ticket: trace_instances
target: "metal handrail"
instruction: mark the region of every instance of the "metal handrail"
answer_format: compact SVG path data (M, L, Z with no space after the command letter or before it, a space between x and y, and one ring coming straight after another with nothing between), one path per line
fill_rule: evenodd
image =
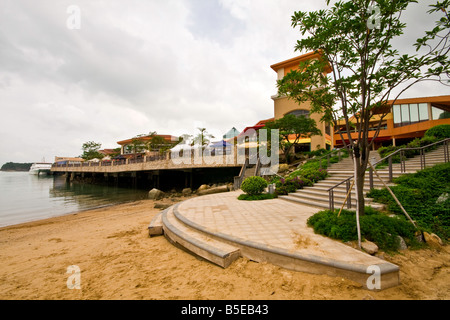
M330 156L338 151L339 161L341 160L341 155L340 153L342 150L351 148L349 147L351 146L347 146L331 151L331 152L317 158L318 157L311 158L306 160L305 164L309 162L315 161L319 161L319 166L321 170L322 168L322 159L327 158L327 167L331 166L330 165ZM348 149L349 155L350 155L350 151Z
M401 161L400 165L401 167L401 172L406 172L406 166L404 162L404 151L411 150L420 150L421 164L421 169L425 169L425 155L423 151L427 148L443 143L444 147L444 162L450 162L450 156L448 148L448 143L450 140L450 138L447 138L422 147L410 148L402 148L393 152L387 156L372 164L373 168L377 164L387 159L389 163L389 182L392 182L392 178L393 174L392 169L392 157L398 153L400 153ZM329 193L329 209L334 211L334 189L344 183L354 178L354 174L348 178L333 186L327 190ZM373 189L373 173L371 167L369 170L370 188ZM351 205L349 200L348 205L350 209Z

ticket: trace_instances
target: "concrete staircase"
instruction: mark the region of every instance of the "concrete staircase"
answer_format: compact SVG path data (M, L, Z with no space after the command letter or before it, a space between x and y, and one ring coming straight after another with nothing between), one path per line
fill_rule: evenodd
M337 163L333 164L328 168L329 176L325 179L316 183L311 187L306 187L284 196L279 196L279 198L286 200L321 208L329 208L329 194L328 189L350 177L353 175L353 164L352 160L349 156ZM401 172L401 164L393 164L393 178L394 178L406 173L414 173L421 169L421 163L420 156L405 160L405 172ZM425 154L425 166L428 167L444 162L444 147L442 146L437 149L429 152ZM335 208L340 208L344 202L347 194L346 183L344 183L334 189L334 204ZM389 178L389 171L387 167L382 169L376 169L379 175L387 185L394 185L388 182ZM371 198L365 198L365 204L379 210L383 205L373 202ZM373 174L373 188L380 189L384 187L383 183ZM369 173L366 171L364 191L366 193L370 190ZM351 204L352 208L356 208L356 201L355 188L353 187L351 194ZM380 159L378 152L372 151L369 156L372 161L379 161ZM345 208L348 208L346 203Z
M239 248L229 244L201 231L201 228L192 227L177 211L178 203L160 212L150 223L148 228L150 236L164 235L169 241L177 247L186 251L196 256L211 262L226 269L234 260L242 256Z

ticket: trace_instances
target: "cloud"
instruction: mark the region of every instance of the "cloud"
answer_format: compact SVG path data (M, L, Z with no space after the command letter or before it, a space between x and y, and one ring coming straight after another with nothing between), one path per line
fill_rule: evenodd
M87 1L16 0L3 2L0 15L0 106L3 115L0 119L0 162L14 161L25 162L40 160L44 155L48 161L55 156L75 156L81 154L81 145L87 141L98 141L105 148L115 148L118 141L152 131L164 134L180 135L184 133L194 134L199 124L218 137L234 126L239 130L273 116L273 102L270 97L276 93L276 75L269 65L295 56L294 45L301 35L291 27L291 15L298 10L317 10L325 7L325 1L267 0L211 0ZM73 3L80 7L80 30L67 29L66 22L69 16L66 10ZM411 37L424 28L425 20L421 10L404 17L412 22ZM428 86L427 92L438 93L440 89Z

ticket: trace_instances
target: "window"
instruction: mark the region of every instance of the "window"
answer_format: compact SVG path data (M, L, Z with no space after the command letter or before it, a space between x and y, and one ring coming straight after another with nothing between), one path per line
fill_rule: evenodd
M309 116L309 111L307 110L295 110L293 111L292 111L286 114L288 115L292 115L290 114L297 116L297 117L301 116L305 116L307 119Z
M439 108L433 106L432 109L432 118L433 120L444 119L450 118L450 112L443 110Z
M402 104L401 107L401 113L402 123L401 121L402 126L409 125L410 123L409 105L405 104Z
M428 112L428 104L426 103L422 103L418 104L419 113L419 117L420 121L425 121L429 119Z
M395 105L394 104L393 109L394 127L402 126L401 125L401 118L400 105Z
M393 113L394 127L404 126L416 123L423 121L429 120L428 113L428 103L420 103L418 104L408 104L394 105L392 111Z
M410 120L411 124L419 122L419 114L418 105L416 104L410 104L409 106Z

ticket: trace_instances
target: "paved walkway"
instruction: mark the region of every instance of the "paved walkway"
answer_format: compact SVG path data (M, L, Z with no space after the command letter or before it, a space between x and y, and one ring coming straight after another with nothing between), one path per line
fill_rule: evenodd
M305 272L342 276L352 279L365 285L369 275L367 271L369 266L379 266L384 283L383 288L391 287L399 284L398 267L383 260L352 248L338 241L316 234L306 223L309 217L320 210L316 208L279 199L255 201L245 201L236 199L242 191L234 191L191 198L177 205L169 211L175 215L170 219L176 219L189 228L184 230L184 234L189 238L189 229L193 234L199 232L211 236L214 240L222 240L227 243L233 245L240 250L241 255L260 262L265 261L291 269Z

